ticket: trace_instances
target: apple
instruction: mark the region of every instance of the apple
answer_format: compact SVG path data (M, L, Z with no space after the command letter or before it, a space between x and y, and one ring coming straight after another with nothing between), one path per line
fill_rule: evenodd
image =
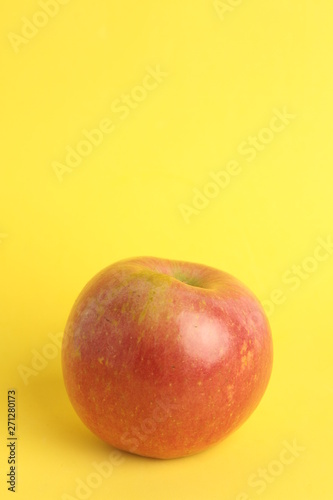
M150 257L140 257L118 261L101 271L87 283L78 297L70 313L64 333L62 349L62 363L65 386L70 400L79 417L93 433L114 447L143 456L167 459L195 454L221 441L244 422L258 405L266 389L271 374L273 354L271 330L263 308L252 292L230 274L201 264Z

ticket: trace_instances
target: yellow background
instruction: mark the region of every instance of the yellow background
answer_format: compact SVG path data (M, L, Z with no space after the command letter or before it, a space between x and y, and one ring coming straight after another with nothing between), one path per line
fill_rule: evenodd
M201 262L230 272L247 284L264 303L270 319L275 347L274 369L269 387L258 409L241 428L221 444L197 456L170 461L157 461L124 454L112 474L85 494L90 499L223 500L333 499L331 476L333 439L332 310L333 255L317 246L333 239L332 210L332 130L333 100L332 96L333 8L330 1L197 1L61 1L45 14L39 1L19 0L1 8L1 60L0 309L1 374L0 399L0 498L13 498L6 488L7 458L6 392L13 387L17 395L17 499L46 499L84 498L84 493L75 494L78 480L92 481L93 463L107 460L112 450L85 429L71 407L62 382L60 350L48 335L62 332L71 306L85 283L100 269L117 260L131 256L148 255ZM87 154L74 169L66 166L66 152L84 140L83 129L90 131L112 120L113 128L96 147L80 145ZM238 168L223 187L211 184L210 172L225 172L231 161ZM300 451L283 460L286 442ZM252 136L259 139L258 148L244 155ZM68 167L60 177L55 174L55 161ZM284 124L272 119L277 112L289 115ZM260 487L253 485L264 469L268 472ZM128 94L131 100L120 113L119 104ZM161 72L155 81L146 75L153 70ZM44 361L33 361L37 351ZM22 376L22 369L32 370L27 377ZM27 20L40 26L28 28Z

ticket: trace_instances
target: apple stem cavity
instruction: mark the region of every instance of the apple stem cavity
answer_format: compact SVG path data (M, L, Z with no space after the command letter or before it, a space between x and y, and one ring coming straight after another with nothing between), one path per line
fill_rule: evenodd
M190 277L185 275L181 273L176 273L178 274L174 274L174 278L188 285L200 288L205 288L200 284L198 279L194 277Z

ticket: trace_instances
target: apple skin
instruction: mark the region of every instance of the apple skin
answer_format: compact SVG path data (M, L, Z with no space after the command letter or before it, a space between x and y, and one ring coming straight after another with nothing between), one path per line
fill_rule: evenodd
M150 257L138 257L117 262L98 273L83 289L72 308L65 329L62 348L62 363L65 386L75 411L90 430L110 445L143 456L168 459L195 454L222 440L244 422L258 405L266 389L272 369L273 352L271 331L262 306L252 292L231 275L208 266L193 263Z

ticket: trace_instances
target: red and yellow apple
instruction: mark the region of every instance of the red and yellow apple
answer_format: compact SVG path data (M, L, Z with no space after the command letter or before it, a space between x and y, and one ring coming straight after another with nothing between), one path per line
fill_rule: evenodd
M72 308L65 329L62 348L62 361L64 381L71 403L81 419L92 432L114 447L144 456L160 458L181 457L197 453L220 441L242 424L258 405L265 391L271 374L273 353L271 331L262 306L252 292L231 275L211 267L193 263L149 257L140 257L117 262L98 273L83 289Z

